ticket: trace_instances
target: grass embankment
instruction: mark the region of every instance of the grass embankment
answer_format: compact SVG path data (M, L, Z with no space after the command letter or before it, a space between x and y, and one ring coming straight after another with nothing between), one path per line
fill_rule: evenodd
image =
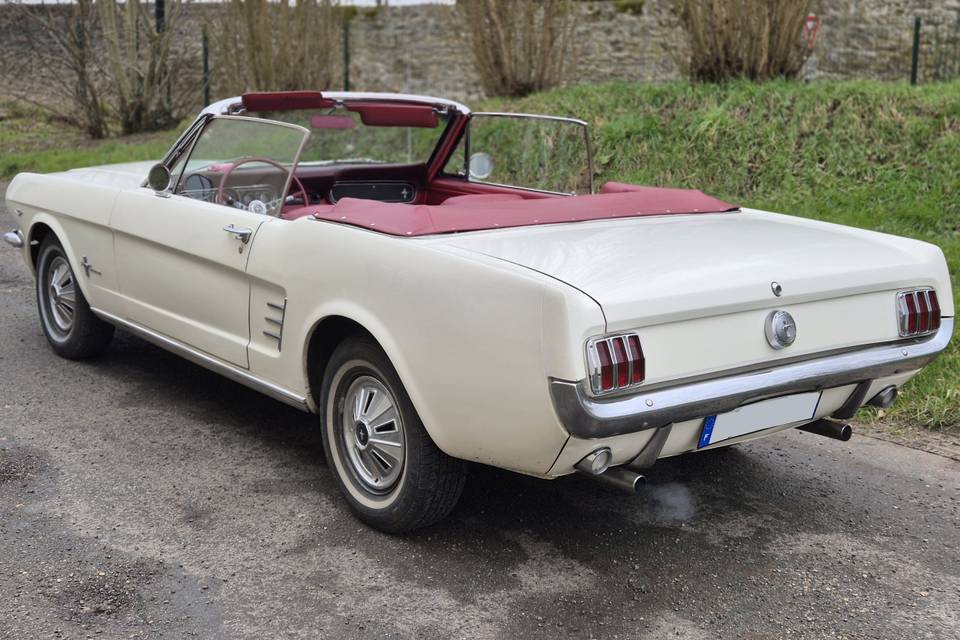
M518 100L487 100L483 108L578 116L592 122L598 184L613 179L652 185L693 187L746 206L779 211L917 238L938 244L948 257L955 294L960 286L960 82L913 87L901 84L858 82L800 84L777 82L764 84L692 85L684 83L653 85L619 83L563 89ZM0 121L0 178L24 170L53 171L78 166L159 157L176 134L160 134L134 142L79 143L76 133L66 147L49 138L65 134L44 123L25 126L19 118ZM864 413L863 419L960 431L960 338L945 355L905 388L893 411ZM34 148L38 141L55 148Z
M26 171L37 172L51 172L86 166L143 160L159 159L170 147L179 131L159 132L98 141L91 140L75 129L51 119L35 109L12 105L0 106L3 117L0 121L0 180L7 180L17 173Z
M592 122L598 184L613 179L651 185L692 187L747 206L809 217L916 238L940 245L948 259L956 301L960 283L960 82L913 87L902 84L858 82L800 84L777 82L764 84L736 83L722 86L689 84L643 85L620 83L563 89L518 100L489 100L485 108L579 116ZM899 402L890 412L864 411L863 419L960 431L960 339L955 339L946 354L903 389Z

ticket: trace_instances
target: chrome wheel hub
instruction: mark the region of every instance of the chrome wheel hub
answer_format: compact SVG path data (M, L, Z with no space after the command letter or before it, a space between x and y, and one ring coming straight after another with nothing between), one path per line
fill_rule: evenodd
M49 264L47 275L47 300L52 322L56 330L63 334L69 333L73 323L76 303L76 284L68 262L61 256L56 256Z
M403 425L394 397L384 384L374 377L365 375L357 378L351 383L346 392L340 418L340 443L344 450L344 458L354 476L367 491L380 494L387 492L395 486L400 479L405 458L405 439Z

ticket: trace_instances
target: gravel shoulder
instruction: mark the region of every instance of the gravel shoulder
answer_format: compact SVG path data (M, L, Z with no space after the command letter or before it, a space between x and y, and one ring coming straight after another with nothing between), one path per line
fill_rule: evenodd
M316 420L121 333L105 357L84 364L60 360L46 346L37 321L30 274L13 251L0 250L0 603L0 638L507 638L830 638L937 639L960 636L960 461L860 435L847 444L796 431L732 449L661 461L642 496L626 497L578 477L544 481L474 466L462 502L447 521L411 536L386 536L360 525L345 508L324 463ZM0 227L9 227L11 219L0 211Z

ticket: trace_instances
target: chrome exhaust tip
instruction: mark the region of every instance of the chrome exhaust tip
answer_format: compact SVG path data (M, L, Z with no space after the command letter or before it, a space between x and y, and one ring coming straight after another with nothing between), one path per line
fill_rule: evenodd
M646 477L623 467L605 467L602 472L595 473L588 464L582 464L588 459L586 458L574 467L582 475L627 493L636 494L646 483ZM609 454L605 463L609 464Z
M846 423L835 422L827 419L820 419L813 422L797 427L797 429L842 441L849 441L852 436L852 426Z
M870 400L866 404L881 408L888 408L894 404L898 396L898 387L891 385L882 390Z
M574 465L577 470L587 475L598 475L602 474L607 470L612 458L612 453L610 447L602 447L595 450L586 456Z

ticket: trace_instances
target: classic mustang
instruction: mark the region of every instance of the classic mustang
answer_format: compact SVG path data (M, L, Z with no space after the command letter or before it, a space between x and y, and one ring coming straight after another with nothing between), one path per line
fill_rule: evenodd
M945 259L938 248L918 241L735 206L695 191L606 183L595 192L586 124L578 119L477 112L451 101L419 95L302 92L248 93L210 106L188 127L160 163L95 167L47 175L19 174L5 195L18 227L5 236L34 271L41 326L54 351L67 358L87 358L105 350L117 326L318 417L330 469L353 512L374 527L397 533L435 522L450 512L461 494L468 460L550 479L573 472L633 491L656 459L729 445L796 427L842 439L850 438L847 420L864 404L889 406L901 386L946 347L953 328L954 307Z

